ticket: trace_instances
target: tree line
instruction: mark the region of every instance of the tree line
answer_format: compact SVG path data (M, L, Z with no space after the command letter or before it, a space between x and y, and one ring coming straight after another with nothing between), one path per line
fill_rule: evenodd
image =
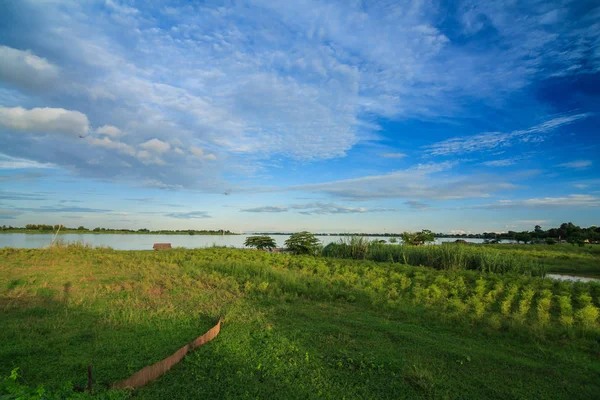
M492 242L497 242L503 240L512 240L525 243L544 243L552 244L558 242L565 242L573 244L592 243L596 243L600 242L600 227L594 226L583 228L572 223L563 223L557 228L552 228L545 230L539 225L535 225L534 229L530 231L510 231L503 233L485 232L481 234L467 234L447 236L435 235L439 237L481 238Z
M24 232L28 233L35 232L47 233L52 232L93 233L113 233L144 234L173 234L206 235L234 235L237 234L229 230L151 230L146 228L136 229L138 230L121 228L119 229L97 227L90 229L83 226L76 227L66 227L61 224L52 225L46 224L28 224L24 227L16 227L3 225L0 229L1 231L10 232Z

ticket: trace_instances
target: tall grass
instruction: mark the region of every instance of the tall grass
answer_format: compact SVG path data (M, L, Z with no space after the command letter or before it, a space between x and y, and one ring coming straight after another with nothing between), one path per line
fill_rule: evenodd
M358 259L426 266L440 270L476 270L484 272L499 273L513 272L530 276L544 276L545 268L534 260L514 254L486 247L449 244L425 246L392 245L370 242L364 238L354 237L349 240L328 244L322 251L323 256L330 257Z

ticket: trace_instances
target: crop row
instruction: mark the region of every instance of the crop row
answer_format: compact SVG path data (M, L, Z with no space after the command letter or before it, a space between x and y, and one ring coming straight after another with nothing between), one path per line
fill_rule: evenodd
M441 318L486 325L499 330L513 329L531 331L541 334L597 335L600 331L599 318L600 285L596 283L573 283L516 274L498 274L469 270L438 270L404 264L292 255L219 248L196 250L176 250L161 252L118 252L107 249L89 249L81 246L55 250L0 250L0 256L26 256L28 264L46 265L58 259L67 264L75 265L86 274L88 269L102 270L106 274L126 273L132 277L131 286L145 285L192 295L200 287L213 287L226 290L232 300L240 296L264 296L276 299L301 298L361 303L392 312L405 310L412 307L426 308ZM127 301L138 301L130 296Z

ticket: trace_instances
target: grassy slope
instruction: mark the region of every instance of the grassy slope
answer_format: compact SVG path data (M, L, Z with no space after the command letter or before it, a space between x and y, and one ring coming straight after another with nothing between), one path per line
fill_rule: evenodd
M98 385L104 386L164 357L209 328L219 315L226 316L221 335L213 342L201 348L158 381L134 394L139 398L194 398L210 396L221 398L411 398L418 397L451 398L591 398L600 391L599 342L576 335L531 334L518 330L497 330L478 323L460 323L407 300L390 309L364 301L356 290L356 297L336 295L329 283L319 287L319 280L302 280L290 256L218 249L173 251L157 253L137 251L121 252L72 248L47 250L0 250L0 309L3 328L0 332L0 371L4 376L15 366L21 367L27 384L56 387L67 381L85 381L85 365L93 364ZM299 259L316 271L325 269L320 260ZM283 291L270 291L268 283L288 287ZM248 278L245 271L255 269L254 280Z

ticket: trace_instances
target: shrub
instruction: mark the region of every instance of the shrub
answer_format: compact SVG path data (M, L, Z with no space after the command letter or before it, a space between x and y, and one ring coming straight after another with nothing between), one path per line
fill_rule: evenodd
M552 293L549 289L543 290L537 303L537 313L539 325L543 327L547 326L550 322L550 314Z
M516 321L523 323L526 321L527 315L530 309L532 300L534 295L535 295L535 291L531 288L524 288L521 293L521 298L519 303L518 308L514 316Z
M301 232L292 234L286 241L285 245L288 250L296 254L306 254L315 255L320 247L320 242L315 235L306 231Z
M574 321L571 301L570 297L566 295L560 295L556 297L558 303L560 312L559 321L564 327L569 328L572 326Z
M275 240L269 236L265 235L259 236L251 236L247 237L245 241L244 246L257 248L259 250L267 249L271 249L277 247Z

